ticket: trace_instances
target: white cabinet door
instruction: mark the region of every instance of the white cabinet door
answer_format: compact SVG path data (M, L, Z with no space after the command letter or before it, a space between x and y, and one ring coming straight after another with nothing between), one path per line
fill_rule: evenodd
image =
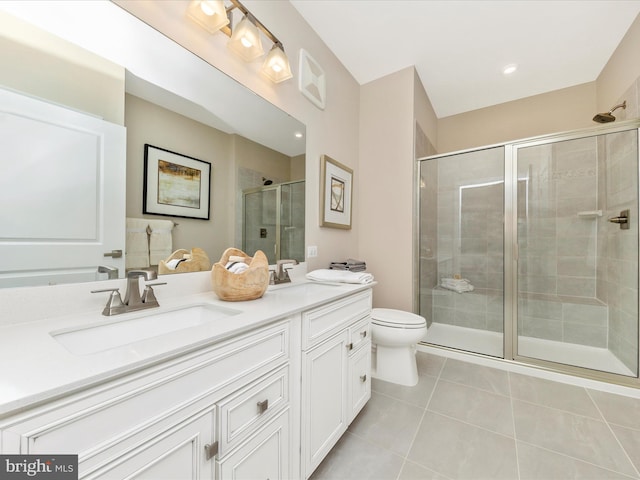
M141 445L125 453L101 469L81 478L86 479L114 480L119 479L160 480L195 480L202 479L212 480L214 476L214 460L206 457L205 445L213 445L215 438L215 406L186 420L161 434L149 439Z
M0 256L4 259L0 268L0 286L42 285L102 279L97 273L99 264L117 268L121 278L124 274L125 222L126 136L124 127L106 122L98 118L0 88L0 144L3 150L0 159ZM122 250L122 258L103 256L113 250Z
M326 340L303 355L303 391L302 414L303 436L303 459L305 467L305 477L309 476L339 439L348 426L348 413L347 409L348 395L348 358L347 345L349 337L348 330L344 331Z
M289 454L290 450L289 439L289 409L287 408L280 414L232 453L219 462L218 476L216 480L285 480L291 478Z

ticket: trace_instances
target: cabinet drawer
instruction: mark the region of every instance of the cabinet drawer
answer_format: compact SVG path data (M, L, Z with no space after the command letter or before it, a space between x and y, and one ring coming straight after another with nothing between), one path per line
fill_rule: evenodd
M220 414L220 444L219 457L224 456L227 452L271 418L289 402L289 368L286 366L279 369L265 378L255 382L248 387L218 403Z
M329 337L352 322L370 314L372 303L372 298L371 289L342 299L338 300L329 304L303 313L302 316L302 349L306 350L316 344Z
M370 376L371 354L371 341L366 341L353 355L349 360L349 407L350 411L349 416L349 424L353 420L371 397L371 380Z
M130 447L143 432L159 431L167 417L176 418L206 399L212 403L243 385L261 377L287 361L289 356L289 326L286 321L182 357L179 361L169 362L95 388L16 417L4 425L2 449L25 454L50 453L79 454L80 469L92 469L118 455L120 451Z
M350 325L349 332L350 338L349 342L350 348L349 347L350 353L355 352L359 347L370 340L371 333L370 318L368 315L366 318L362 320L351 326Z

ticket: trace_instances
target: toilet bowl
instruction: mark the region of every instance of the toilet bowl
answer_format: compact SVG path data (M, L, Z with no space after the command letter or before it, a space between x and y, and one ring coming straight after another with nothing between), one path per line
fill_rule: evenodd
M372 370L372 377L378 379L402 385L413 386L418 383L418 377L415 353L415 346L427 333L426 320L421 316L411 313L398 310L379 308L373 308L371 315L372 342L375 350L375 366Z

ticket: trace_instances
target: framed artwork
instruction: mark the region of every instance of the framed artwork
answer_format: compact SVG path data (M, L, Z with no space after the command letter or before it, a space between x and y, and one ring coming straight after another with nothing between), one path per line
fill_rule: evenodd
M335 228L347 229L351 229L353 182L353 172L352 170L326 155L322 155L321 160L321 203L321 221L320 226Z
M147 144L144 145L144 176L143 199L143 213L159 215L209 220L210 211L211 163Z

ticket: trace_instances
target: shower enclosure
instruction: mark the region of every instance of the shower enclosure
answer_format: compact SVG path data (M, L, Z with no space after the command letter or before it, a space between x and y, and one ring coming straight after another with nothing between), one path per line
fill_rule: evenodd
M430 327L423 342L608 379L638 376L638 122L545 137L421 159L419 163L419 311Z
M267 257L270 264L275 264L278 259L294 259L300 262L304 261L305 200L305 184L304 180L271 185L245 190L243 192L243 251L248 252L263 251Z

